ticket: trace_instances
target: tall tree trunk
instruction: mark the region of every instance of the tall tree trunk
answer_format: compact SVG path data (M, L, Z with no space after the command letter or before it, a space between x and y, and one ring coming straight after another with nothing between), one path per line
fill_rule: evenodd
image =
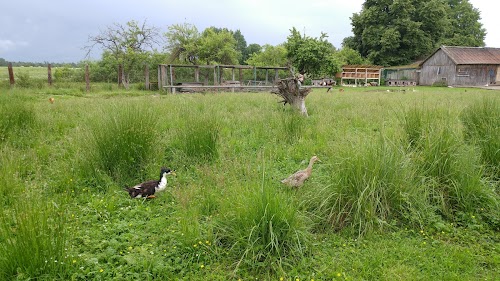
M126 90L130 89L129 88L129 73L125 73L124 69L122 72L122 82Z
M286 105L287 103L296 108L300 111L303 115L308 116L307 109L305 104L305 100L306 96L310 93L311 89L309 88L301 88L299 82L297 78L285 78L287 79L278 80L276 83L277 88L272 90L271 93L278 95L283 98L283 104Z

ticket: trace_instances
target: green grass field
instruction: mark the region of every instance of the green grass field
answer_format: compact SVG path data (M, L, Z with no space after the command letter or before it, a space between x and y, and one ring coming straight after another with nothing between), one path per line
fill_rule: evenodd
M30 78L37 79L43 79L47 80L48 75L48 71L47 67L13 67L14 76L15 75L20 74L18 73L28 74ZM8 69L7 67L0 67L0 80L4 80L8 81L9 78ZM52 71L53 71L58 68L54 67L53 66Z
M98 86L89 94L78 88L2 89L0 96L0 241L0 280L377 280L496 280L500 274L500 159L500 92L475 89L420 87L391 91L384 87L335 89L327 94L325 89L315 89L305 100L310 117L304 117L278 103L278 97L267 93L160 94L153 92L119 90ZM123 188L158 176L161 165L176 169L177 176L169 178L167 190L151 200L131 199ZM322 160L315 164L312 176L301 188L292 189L281 184L280 180L306 165L313 154Z

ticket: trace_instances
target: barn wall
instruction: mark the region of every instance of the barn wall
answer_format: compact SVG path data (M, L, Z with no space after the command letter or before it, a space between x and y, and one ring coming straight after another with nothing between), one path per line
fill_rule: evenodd
M447 82L448 85L455 85L456 68L454 63L443 50L439 50L422 65L419 80L419 85L432 85L437 82Z
M482 86L493 83L491 80L497 80L494 78L490 78L490 71L491 69L496 77L499 65L456 65L443 50L438 50L435 54L422 64L419 80L419 85L432 85L437 82L445 82L449 85L456 86Z
M459 65L455 68L457 68L457 76L453 85L462 86L482 86L490 84L489 70L491 69L496 70L497 66L495 65Z
M385 77L383 78L386 80L403 80L416 81L417 83L417 70L415 69L388 69L384 70Z

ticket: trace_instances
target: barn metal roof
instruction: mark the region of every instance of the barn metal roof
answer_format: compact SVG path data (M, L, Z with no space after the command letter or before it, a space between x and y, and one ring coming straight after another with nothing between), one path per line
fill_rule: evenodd
M474 47L459 47L447 46L443 46L439 48L444 51L453 61L457 65L475 65L479 64L500 65L500 48Z

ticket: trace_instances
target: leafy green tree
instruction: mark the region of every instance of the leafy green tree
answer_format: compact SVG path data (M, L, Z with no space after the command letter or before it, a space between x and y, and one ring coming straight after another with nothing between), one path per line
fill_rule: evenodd
M258 44L254 43L247 45L246 51L247 59L253 54L258 53L260 53L262 50L262 46Z
M119 64L123 66L122 80L124 85L128 90L131 70L142 64L150 59L151 53L160 42L159 31L156 27L148 26L145 20L141 25L135 21L128 21L125 25L116 23L112 26L108 26L105 30L103 30L97 35L89 37L90 46L85 46L89 53L94 47L98 46L111 55L117 65Z
M287 65L287 51L285 47L281 45L275 46L269 45L267 44L263 46L263 51L254 53L250 55L246 62L248 65L259 66L272 66L281 67Z
M244 62L248 59L249 55L247 51L247 43L244 37L239 29L234 32L233 31L233 36L236 41L236 50L241 53L240 59L239 60L239 64L244 64Z
M237 51L236 46L237 43L233 36L231 32L227 30L222 30L220 31L214 28L206 28L203 32L198 44L198 53L200 61L204 61L208 64L237 64L241 55L241 53Z
M382 65L392 65L405 64L429 53L436 47L449 25L447 21L446 4L441 0L431 0L424 2L417 0L383 0L379 1L373 0L367 0L363 5L362 11L351 16L354 38L344 39L344 45L360 52L362 56L366 57L375 64Z
M168 31L164 34L167 40L167 44L165 49L170 52L170 56L169 63L172 63L174 61L186 61L196 65L198 57L198 49L197 45L201 36L197 29L194 25L187 23L183 24L175 24L168 27Z
M448 0L449 5L448 16L451 24L442 42L443 45L456 46L462 46L481 47L485 45L484 40L486 33L480 22L481 19L479 10L472 5L468 0Z
M360 52L362 56L366 57L375 64L387 66L406 64L426 56L442 44L453 45L464 45L479 46L484 45L484 30L479 22L479 13L470 4L468 0L430 0L426 1L414 0L368 0L363 5L362 12L353 14L351 18L354 36L344 39L344 45Z
M370 62L365 58L363 58L359 52L355 50L348 47L343 47L342 49L338 50L335 54L340 65L362 65L369 64L372 62Z
M296 28L293 28L290 35L287 37L287 41L284 45L287 51L287 56L293 67L300 73L304 74L306 73L312 77L331 76L339 67L338 63L334 55L335 49L332 44L326 40L327 36L323 32L319 38L314 38L306 36L302 36Z

